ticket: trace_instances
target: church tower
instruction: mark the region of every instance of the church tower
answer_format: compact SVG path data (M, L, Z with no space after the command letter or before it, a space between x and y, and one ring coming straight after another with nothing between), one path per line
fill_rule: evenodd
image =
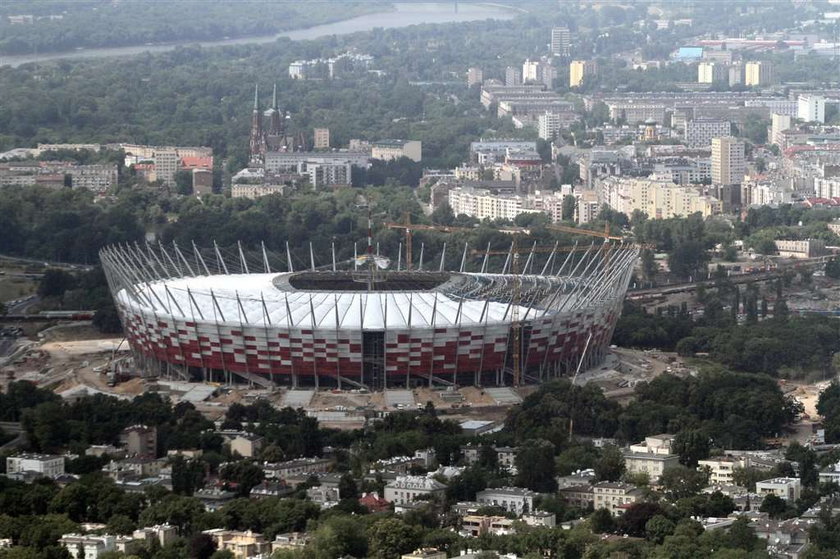
M272 99L272 103L270 111L270 118L268 134L270 136L283 136L285 132L284 129L283 115L279 110L277 102L277 93L276 82L274 86Z
M265 137L263 132L262 121L262 115L259 109L259 90L258 83L255 87L254 106L252 116L250 139L249 148L250 146L250 157L251 163L263 163L266 149Z

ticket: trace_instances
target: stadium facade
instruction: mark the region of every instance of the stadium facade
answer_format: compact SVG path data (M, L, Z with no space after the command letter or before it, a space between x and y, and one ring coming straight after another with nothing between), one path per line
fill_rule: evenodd
M465 246L458 271L445 271L442 263L430 270L405 271L399 259L395 267L382 258L357 259L336 266L334 249L330 265L318 268L311 250L306 270L292 270L292 254L270 255L263 249L247 257L241 246L223 252L220 248L181 250L177 245L111 246L101 250L100 257L131 349L147 374L177 373L183 377L232 381L236 378L297 386L381 389L422 385L503 385L515 382L538 383L597 364L604 357L624 300L638 246L595 244L573 250L507 256L501 271L488 272L488 254L471 263Z

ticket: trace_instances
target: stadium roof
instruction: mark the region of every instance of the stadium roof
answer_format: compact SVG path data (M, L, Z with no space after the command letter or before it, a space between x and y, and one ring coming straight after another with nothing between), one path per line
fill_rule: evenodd
M373 330L432 327L506 322L511 320L508 303L481 300L457 299L439 291L284 291L277 288L275 279L291 274L262 273L203 276L171 279L141 284L138 289L140 297L134 300L124 288L116 295L129 306L152 312L183 317L186 321L211 320L232 324L247 324L259 326L338 328ZM528 308L520 306L520 318L524 318Z

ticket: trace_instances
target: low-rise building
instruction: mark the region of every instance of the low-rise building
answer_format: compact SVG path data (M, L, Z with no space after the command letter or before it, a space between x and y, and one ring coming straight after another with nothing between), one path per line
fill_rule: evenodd
M480 503L490 506L498 506L509 512L519 515L534 510L534 499L539 494L526 488L512 487L503 487L501 488L490 488L480 491L476 495L476 500Z
M307 533L303 532L289 532L291 533L277 534L271 544L271 549L272 553L282 550L301 550L308 544L311 538Z
M513 520L503 516L467 515L462 518L461 525L462 531L467 535L474 537L480 536L485 534L500 535L507 534L512 532Z
M284 497L291 495L294 491L292 487L283 482L279 482L263 481L263 482L255 486L250 490L249 495L251 498L258 499Z
M319 473L328 471L333 463L331 459L323 458L303 458L280 463L267 463L262 466L263 471L267 479L275 479L284 480L295 475Z
M594 504L594 490L593 486L587 483L578 485L571 485L560 488L558 491L559 496L570 505L578 508L585 509Z
M408 503L421 496L425 497L435 495L442 494L445 489L445 485L433 479L421 476L400 476L386 485L384 491L384 499L392 503L401 505Z
M709 473L709 483L717 485L726 485L734 483L734 474L735 470L749 467L749 460L745 457L718 456L698 461L698 470L703 469L707 469Z
M132 538L124 536L104 535L99 536L93 535L71 533L63 535L58 541L59 545L65 548L73 559L96 559L102 555L109 552L119 552L125 554L132 554L140 544Z
M825 251L825 242L820 239L808 239L804 240L776 240L775 243L779 256L786 258L810 258L823 255Z
M407 140L390 139L377 141L371 143L371 158L387 161L398 159L402 157L407 157L413 161L418 162L422 161L422 142L415 140Z
M31 472L44 476L53 478L65 474L65 460L63 456L39 454L21 454L14 456L10 456L6 458L6 475Z
M614 516L621 516L627 507L640 500L643 492L634 485L621 482L599 482L593 486L594 507L597 509L606 509Z
M446 559L447 555L446 552L440 551L434 548L420 548L408 554L403 554L400 559Z
M226 550L231 552L236 559L248 559L263 554L267 554L271 552L272 544L266 541L263 534L249 531L244 532L231 530L220 529L204 530L203 533L209 535L216 544L218 550Z
M646 453L663 455L672 454L673 444L675 439L675 435L667 434L660 434L646 437L644 441L630 446L629 448L631 452L640 453Z
M120 436L120 440L125 445L128 455L133 456L144 456L153 458L157 456L157 428L153 426L139 425L133 425L124 429Z
M221 431L220 434L223 438L230 449L231 453L236 453L245 458L252 458L256 456L263 447L264 439L260 436L245 432L227 431Z
M840 484L840 461L826 468L818 474L819 482L822 483L830 483L832 482Z
M785 477L779 477L756 482L756 491L759 495L764 496L771 494L781 498L792 502L798 500L801 495L801 483L799 478Z
M666 469L674 467L679 465L679 456L675 454L661 454L630 452L624 452L625 465L627 473L636 474L647 474L650 480L654 482L658 481Z
M213 512L218 510L231 501L236 498L236 494L231 491L227 491L216 487L212 487L198 490L194 493L193 497L199 500L208 512Z
M138 541L142 541L149 542L154 540L158 542L161 547L168 545L176 540L178 536L176 527L168 524L164 524L140 528L132 533L132 538Z

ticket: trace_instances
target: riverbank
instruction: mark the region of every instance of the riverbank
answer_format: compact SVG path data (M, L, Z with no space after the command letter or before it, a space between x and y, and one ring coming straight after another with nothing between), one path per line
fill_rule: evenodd
M344 20L301 29L286 31L277 34L208 41L193 41L131 46L90 49L78 49L73 51L32 55L0 56L0 66L16 67L25 64L59 60L133 56L141 54L167 52L183 46L196 45L206 48L211 48L251 44L264 44L273 42L280 38L295 40L311 40L334 35L345 35L380 28L384 29L405 27L422 24L435 24L458 23L490 19L505 20L515 18L519 10L510 6L483 3L455 4L438 2L408 4L398 3L385 7L389 9Z

